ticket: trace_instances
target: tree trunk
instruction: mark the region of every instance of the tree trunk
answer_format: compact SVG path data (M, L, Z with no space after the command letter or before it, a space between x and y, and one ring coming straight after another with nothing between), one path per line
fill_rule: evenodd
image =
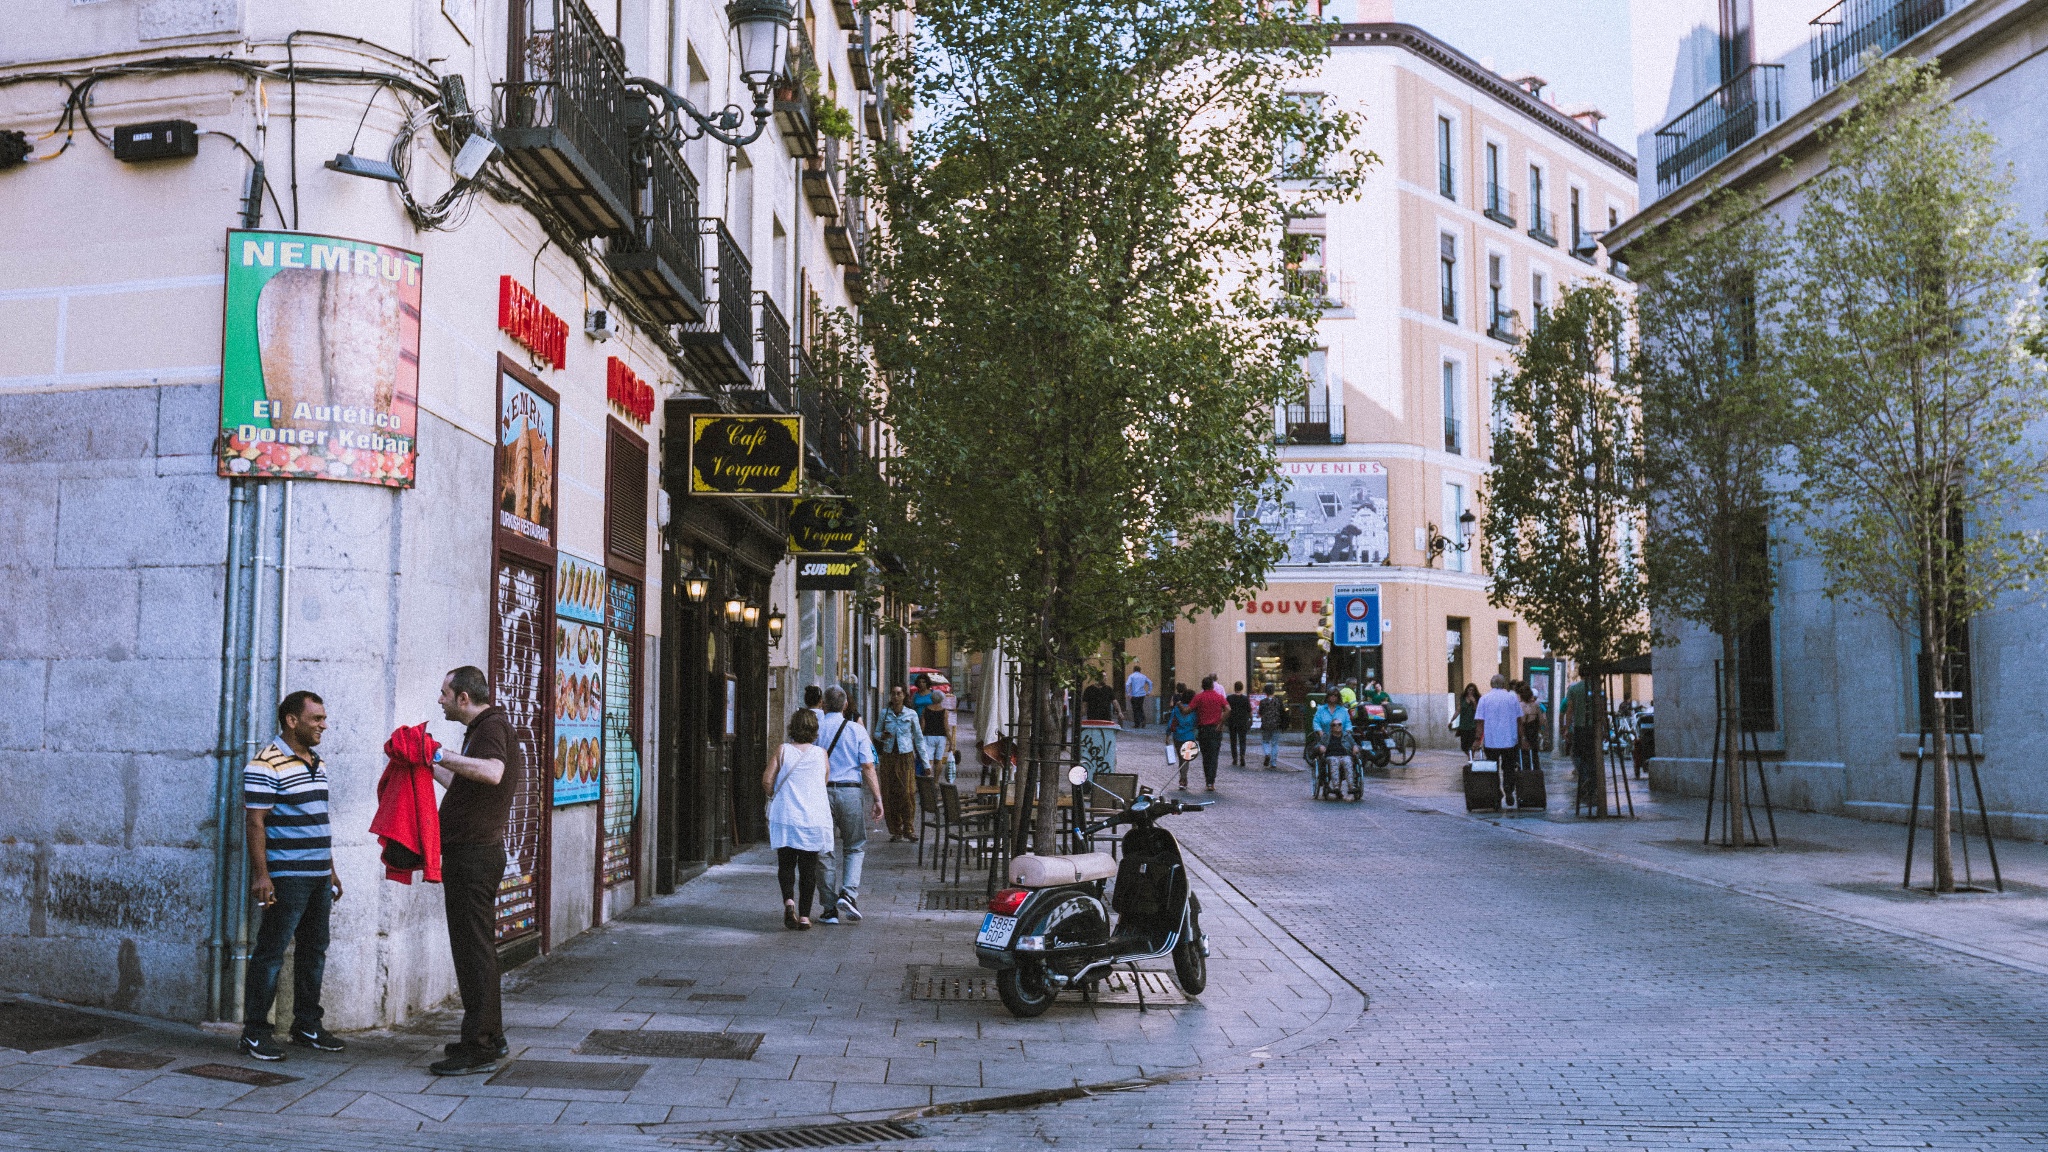
M1939 642L1934 606L1923 596L1919 615L1922 651L1927 654L1928 674L1927 691L1932 698L1931 734L1934 746L1934 759L1932 817L1933 880L1936 893L1952 893L1955 889L1952 847L1951 763L1945 701L1939 696L1946 688L1946 645Z
M1055 686L1047 668L1040 672L1041 689L1039 703L1043 717L1039 747L1035 750L1039 767L1033 846L1034 854L1045 855L1057 854L1057 805L1061 787L1064 783L1057 748L1065 727L1053 690Z
M1744 819L1747 782L1742 773L1741 742L1743 731L1739 642L1735 634L1735 625L1728 623L1721 636L1723 653L1722 672L1724 683L1721 695L1723 710L1717 721L1726 732L1722 742L1723 758L1722 800L1724 807L1723 845L1733 847L1744 846L1747 835Z

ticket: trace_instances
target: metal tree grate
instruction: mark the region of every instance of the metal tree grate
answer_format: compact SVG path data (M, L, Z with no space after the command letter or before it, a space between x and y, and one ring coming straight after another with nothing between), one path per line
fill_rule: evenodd
M701 992L689 995L688 1000L692 1002L711 1003L738 1003L745 1002L747 998L746 994Z
M278 1073L266 1072L251 1068L213 1063L207 1063L176 1069L178 1073L196 1077L237 1083L258 1087L274 1087L296 1082L301 1078Z
M916 1138L923 1134L917 1127L897 1121L857 1122L711 1133L716 1137L727 1142L728 1147L749 1152L760 1150L815 1148L874 1143Z
M928 965L908 965L906 985L909 998L916 1000L959 1001L992 1001L998 999L993 971L975 967Z
M583 1054L610 1054L675 1059L750 1060L764 1038L763 1033L677 1030L596 1030L589 1033L576 1050Z
M986 911L988 900L986 893L982 889L951 888L925 889L920 902L920 911L977 912Z
M134 1031L134 1026L115 1019L90 1015L57 1007L21 1001L0 1002L0 1047L29 1052L65 1047L91 1040Z
M506 1066L486 1081L487 1085L518 1088L538 1088L630 1092L651 1066L643 1064L529 1060L523 1059Z
M74 1065L134 1071L155 1070L172 1063L175 1057L167 1054L109 1049L103 1049L75 1061Z
M1143 988L1143 1002L1146 1007L1186 1005L1189 1001L1170 972L1146 970L1139 970L1135 975L1127 970L1114 970L1098 986L1092 1001L1098 1005L1138 1007L1140 1003L1139 986Z

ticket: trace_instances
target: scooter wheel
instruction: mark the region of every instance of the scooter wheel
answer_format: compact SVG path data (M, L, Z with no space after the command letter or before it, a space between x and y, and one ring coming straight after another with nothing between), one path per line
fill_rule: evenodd
M1199 996L1206 989L1206 958L1201 948L1202 935L1199 919L1199 904L1191 895L1187 921L1188 933L1176 946L1172 954L1177 982L1184 993L1191 997Z
M1045 982L1042 960L1021 961L1018 965L998 971L996 981L998 994L1006 1008L1019 1018L1033 1018L1041 1015L1050 1007L1058 993Z

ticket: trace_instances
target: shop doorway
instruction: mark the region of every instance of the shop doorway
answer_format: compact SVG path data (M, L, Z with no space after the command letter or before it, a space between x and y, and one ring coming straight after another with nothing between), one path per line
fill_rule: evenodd
M490 677L497 706L501 707L519 743L526 770L511 805L506 834L507 865L496 902L496 939L501 948L539 938L543 909L547 801L552 785L552 760L549 736L552 618L551 569L501 554L495 575Z
M1461 617L1447 617L1445 635L1447 663L1447 691L1453 695L1460 693L1468 682L1467 669L1467 650L1469 646L1470 619Z
M1283 685L1290 699L1298 702L1306 699L1306 694L1324 681L1325 657L1315 633L1250 633L1246 641L1246 661L1247 683L1261 691L1266 683Z

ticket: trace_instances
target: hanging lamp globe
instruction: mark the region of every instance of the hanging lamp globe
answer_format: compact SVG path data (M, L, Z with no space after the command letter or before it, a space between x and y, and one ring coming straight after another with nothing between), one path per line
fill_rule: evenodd
M725 7L729 25L737 36L741 79L750 89L759 90L773 83L783 71L790 26L795 14L793 5L787 0L734 0Z

